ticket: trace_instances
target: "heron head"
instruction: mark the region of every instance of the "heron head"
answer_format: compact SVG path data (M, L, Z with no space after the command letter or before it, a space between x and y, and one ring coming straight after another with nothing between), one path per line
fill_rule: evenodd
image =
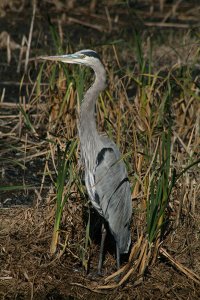
M99 62L101 62L99 55L94 51L89 49L85 49L74 53L74 54L61 55L55 56L41 56L40 59L49 60L53 61L66 63L73 64L77 64L84 65L92 67Z

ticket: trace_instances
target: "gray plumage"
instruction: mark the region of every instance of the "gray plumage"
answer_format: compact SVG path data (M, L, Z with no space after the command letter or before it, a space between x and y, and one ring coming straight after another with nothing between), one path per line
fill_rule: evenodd
M127 173L125 165L121 158L120 152L115 144L105 136L99 134L96 129L95 112L95 107L98 96L106 87L106 73L103 65L97 53L92 50L82 50L70 55L43 57L40 58L67 63L82 64L91 67L95 73L95 81L85 94L81 105L79 125L78 127L81 150L81 155L83 159L85 167L85 182L88 193L93 206L108 224L110 230L116 242L117 266L119 269L120 261L120 254L128 252L131 243L130 226L132 214L132 208L130 184L127 177ZM101 272L104 244L106 233L104 225L102 228L102 238L98 271Z

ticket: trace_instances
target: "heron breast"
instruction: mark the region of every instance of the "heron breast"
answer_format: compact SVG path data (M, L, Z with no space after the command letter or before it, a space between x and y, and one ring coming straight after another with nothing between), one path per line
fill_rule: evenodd
M102 149L100 149L102 150L98 153L96 161L96 165L98 166L103 162L104 158L106 152L113 152L113 149L109 147L106 148L106 147Z

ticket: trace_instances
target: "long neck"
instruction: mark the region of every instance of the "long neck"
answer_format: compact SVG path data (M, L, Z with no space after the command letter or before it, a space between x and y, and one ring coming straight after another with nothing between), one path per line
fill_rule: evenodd
M84 96L81 106L80 114L79 127L79 132L80 140L85 142L85 138L89 136L93 137L98 135L97 133L95 115L95 108L96 102L98 98L99 93L105 89L106 75L105 70L102 64L98 64L98 69L97 71L94 67L93 69L95 73L95 80L93 84L87 91Z

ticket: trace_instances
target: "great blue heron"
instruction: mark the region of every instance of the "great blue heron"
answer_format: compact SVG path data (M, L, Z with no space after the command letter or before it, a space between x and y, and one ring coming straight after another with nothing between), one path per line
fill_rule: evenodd
M108 224L110 231L114 238L116 243L116 250L117 268L120 268L120 254L128 253L131 241L130 226L132 214L132 207L130 186L125 165L120 156L120 152L114 142L110 140L107 136L101 135L97 132L95 118L95 107L98 96L106 87L106 72L98 54L92 50L82 50L72 54L67 55L40 57L43 59L73 64L78 64L88 66L94 70L95 76L95 80L93 84L87 91L84 96L81 104L79 124L78 129L80 141L81 155L83 159L85 167L85 182L88 193L93 206L102 217L104 221ZM101 273L103 258L104 244L106 236L106 228L104 222L102 225L102 234L98 269L98 273Z

